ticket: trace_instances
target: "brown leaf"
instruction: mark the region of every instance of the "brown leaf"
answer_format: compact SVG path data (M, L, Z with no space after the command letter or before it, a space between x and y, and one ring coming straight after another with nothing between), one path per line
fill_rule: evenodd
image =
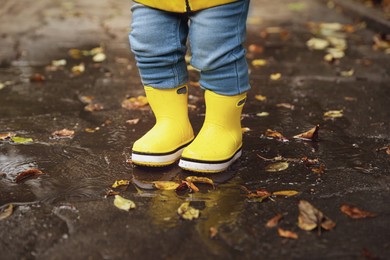
M126 123L130 125L134 125L139 123L138 122L141 120L138 118L134 118L136 119L127 120Z
M179 208L178 208L177 212L183 219L187 220L191 220L199 218L200 212L199 210L194 208L189 205L191 203L187 202L183 202Z
M131 110L132 109L138 109L145 108L148 104L147 98L144 96L139 96L137 97L131 97L126 99L122 102L122 106L123 108Z
M12 215L13 211L13 206L11 203L9 206L2 211L0 211L0 221L5 219Z
M345 204L343 204L340 208L341 212L354 219L358 219L378 216L376 215L378 214L374 213L360 209L356 207Z
M120 193L111 189L108 189L106 192L105 198L106 197L118 195L120 194Z
M298 239L298 234L294 232L282 229L283 228L278 228L278 233L280 237L295 239Z
M300 139L315 141L317 141L319 136L319 125L316 125L316 126L309 130L303 133L293 136L293 138Z
M248 51L254 53L260 54L264 52L264 47L260 46L261 45L252 44L248 46Z
M320 164L320 166L315 168L313 168L310 170L314 173L318 174L322 174L324 173L326 168L324 164Z
M308 202L303 200L302 199L299 203L299 208L298 225L301 229L309 231L318 228L318 229L320 233L320 227L324 228L325 230L329 230L334 228L336 224L322 213L322 212L313 206Z
M184 179L188 182L195 183L201 183L208 184L212 185L215 190L214 182L210 178L204 177L193 176L189 176Z
M266 138L267 137L274 138L280 141L288 141L288 139L282 135L282 134L277 131L269 129L267 129L265 133Z
M79 98L82 103L87 104L91 104L95 98L94 96L80 96Z
M298 194L299 194L299 192L294 190L283 190L281 191L277 191L272 193L273 196L285 196L289 197L294 196Z
M318 165L319 164L319 160L318 158L312 159L307 158L309 157L303 157L301 160L305 166L309 167L310 166Z
M294 110L295 108L295 106L289 103L280 103L276 105L276 107L290 109L290 110Z
M17 177L15 178L15 182L18 183L19 183L27 179L31 178L35 178L39 176L45 174L40 170L35 168L31 168L31 169L26 170L22 172L18 173Z
M45 81L45 76L39 73L37 73L33 74L30 78L30 82L41 82Z
M249 193L245 195L248 199L253 199L257 201L261 202L266 199L270 197L271 195L271 193L265 190L257 190L254 192L250 191Z
M279 221L284 217L280 214L278 214L276 215L269 220L267 221L266 226L268 228L272 228L278 225Z
M75 133L75 131L66 129L61 129L63 130L54 131L51 135L53 136L51 137L58 138L73 138L73 137Z
M259 101L264 101L268 98L266 96L262 95L255 95L255 99Z
M16 133L8 132L10 133L6 133L0 134L0 138L1 142L3 140L9 139L16 136Z

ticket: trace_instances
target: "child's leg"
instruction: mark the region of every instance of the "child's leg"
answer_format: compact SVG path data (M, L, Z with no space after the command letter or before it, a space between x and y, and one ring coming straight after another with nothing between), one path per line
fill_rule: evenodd
M242 110L246 97L245 92L249 90L248 67L245 57L245 51L242 44L245 39L246 21L248 10L249 0L244 0L200 11L190 17L190 41L192 53L191 64L201 71L200 85L206 90L205 96L206 104L206 116L205 121L200 132L193 142L184 149L179 165L184 169L203 172L218 172L224 170L240 157L242 144L242 135L240 119Z
M156 118L156 123L152 129L134 143L132 155L133 164L152 166L163 166L175 162L180 156L183 149L193 140L193 131L188 118L188 109L187 104L188 90L185 84L188 78L185 60L186 42L188 31L187 19L180 15L157 10L136 3L132 9L132 30L130 34L130 42L137 64L149 103Z

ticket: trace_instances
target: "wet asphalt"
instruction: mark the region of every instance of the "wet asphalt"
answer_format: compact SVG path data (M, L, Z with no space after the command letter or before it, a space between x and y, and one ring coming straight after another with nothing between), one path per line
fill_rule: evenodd
M390 156L385 152L390 143L390 99L388 57L385 49L375 48L373 38L382 31L363 25L364 17L350 16L348 11L323 1L272 1L260 0L252 1L248 24L247 48L252 88L243 112L242 126L249 129L244 134L244 145L242 158L225 172L207 176L214 181L216 188L206 184L197 184L200 191L195 193L155 190L149 182L160 180L179 182L192 174L182 170L176 165L160 169L136 168L130 163L131 145L155 123L151 111L147 108L129 110L122 107L123 100L144 94L127 39L130 21L130 1L49 1L5 0L0 11L0 134L9 132L25 138L32 138L32 142L21 144L6 139L0 142L0 217L9 204L14 205L13 214L0 221L0 259L170 259L385 259L390 258ZM302 231L298 226L298 204L302 199L309 202L337 224L331 231ZM325 62L325 50L310 50L306 42L313 37L325 39L324 33L331 37L346 40L345 57ZM200 75L191 69L190 118L196 132L200 130L204 117L203 92L195 85ZM130 185L117 190L122 196L135 202L137 208L127 212L114 207L114 197L106 195L112 184L120 179L133 181ZM292 190L299 192L294 196L273 196L262 201L248 198L248 191L265 190L269 192ZM339 210L344 203L374 213L375 217L352 219ZM183 220L177 213L178 207L185 201L200 211L200 218L193 220ZM288 169L276 172L265 171L270 159L281 156L290 163ZM320 125L319 138L316 142L293 139L294 135L307 131L316 125ZM45 173L16 182L19 173L35 167ZM100 46L107 58L101 62L93 62L90 50ZM75 131L73 138L53 138L52 133L65 128ZM268 128L282 133L289 141L282 141L264 136ZM340 31L318 29L319 23L336 23L344 25ZM276 227L267 228L265 223L277 214L284 216ZM298 239L284 238L277 233L279 228L297 233ZM341 111L342 117L328 118L323 114L332 110ZM315 166L308 166L301 162L303 157L319 160ZM68 55L70 49L89 50L78 57ZM88 102L101 105L101 110L85 111ZM58 67L49 66L53 60L66 59L66 65ZM72 72L72 68L83 63L86 70L80 73ZM324 169L319 173L312 171L322 165ZM140 119L137 124L127 123L132 119Z

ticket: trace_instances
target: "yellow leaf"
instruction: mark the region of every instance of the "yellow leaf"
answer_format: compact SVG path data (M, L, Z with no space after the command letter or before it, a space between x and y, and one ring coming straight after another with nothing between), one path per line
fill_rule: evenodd
M0 221L5 219L12 215L13 211L13 206L11 203L9 206L2 211L0 213Z
M17 143L21 144L33 142L33 139L31 138L26 138L14 136L10 138L12 139L11 140L15 143Z
M278 162L271 164L267 166L266 165L265 171L268 172L277 172L282 171L288 168L289 167L289 163L287 162Z
M252 65L255 66L263 66L267 65L267 60L263 59L256 59L252 61Z
M269 113L267 112L259 112L261 113L257 113L256 116L260 117L264 117L269 116Z
M160 190L175 190L179 185L178 183L170 181L155 181L151 183L153 183L154 187Z
M306 42L306 45L310 48L308 49L318 50L322 50L326 49L329 45L329 42L326 40L319 38L312 38Z
M196 219L199 217L200 213L200 211L190 206L189 207L189 202L185 202L178 208L177 212L183 219L190 220Z
M255 95L255 99L260 101L264 101L268 98L266 96L260 95Z
M122 107L126 109L139 109L144 107L148 105L148 101L146 97L144 96L139 96L137 97L131 97L127 99L125 99L122 103Z
M270 75L270 79L275 81L280 79L282 76L282 74L280 73L274 73Z
M328 111L324 113L324 117L331 118L338 118L343 116L343 110L332 110Z
M186 181L192 183L200 183L209 184L213 186L215 189L214 185L214 181L209 178L205 177L192 176L188 176L187 178L186 176Z
M115 184L112 184L112 188L116 188L120 186L126 186L130 184L130 181L128 180L117 180L113 183Z
M94 62L102 62L106 59L106 55L103 53L98 53L94 55L92 59L93 59Z
M295 239L298 239L298 234L297 234L294 232L286 230L279 228L278 229L278 233L280 237Z
M277 191L272 193L272 195L279 196L286 196L288 197L297 195L300 192L293 190L285 190L281 191Z
M122 210L129 211L131 209L137 208L134 202L130 200L124 198L119 195L115 195L114 204L116 207Z
M244 127L240 130L242 130L242 134L243 133L251 131L251 129L247 127Z

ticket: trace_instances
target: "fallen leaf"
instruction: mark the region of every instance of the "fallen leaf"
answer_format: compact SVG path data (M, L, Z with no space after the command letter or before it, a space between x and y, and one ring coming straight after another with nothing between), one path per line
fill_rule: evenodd
M92 59L94 62L102 62L106 59L106 55L103 53L98 53L94 55Z
M15 180L16 183L19 183L25 180L30 178L34 178L39 177L39 176L44 174L41 170L34 168L30 168L32 169L28 169L22 172L19 172L16 177Z
M267 221L266 226L268 228L272 228L278 225L279 221L281 220L283 216L280 214L278 214L276 215L269 220Z
M322 50L326 49L329 45L330 43L326 40L320 38L316 38L314 37L310 39L306 42L307 47L312 50Z
M315 141L317 141L319 136L319 125L316 125L316 126L309 130L303 133L293 136L293 138L300 139Z
M86 105L84 108L85 111L93 112L94 111L99 111L104 109L104 106L98 103L93 103Z
M75 131L66 129L61 129L63 130L54 131L51 135L53 136L51 137L58 138L73 138L75 133Z
M255 115L259 117L264 117L269 116L269 113L267 112L260 112Z
M310 231L316 228L318 228L319 233L321 227L325 229L325 230L329 230L334 228L336 224L322 213L321 211L317 209L308 202L303 200L302 199L299 203L298 208L299 206L298 226L302 229L308 231Z
M270 138L274 138L280 141L284 141L285 142L289 140L285 137L279 132L274 130L268 129L267 129L265 133L265 136Z
M354 70L353 69L346 71L342 71L340 72L340 76L345 77L352 77L354 74Z
M54 60L51 62L52 66L59 67L65 66L67 63L68 62L64 59L60 59L58 60Z
M127 186L132 182L129 180L116 180L112 186L110 187L115 188L116 188L120 186Z
M85 128L84 131L88 133L93 133L101 129L99 128L101 127L97 127L93 128Z
M213 227L210 227L209 232L211 240L212 239L213 239L217 236L218 232L217 228Z
M266 172L277 172L285 170L289 167L289 163L287 162L277 162L266 166L265 169Z
M298 234L294 232L282 229L283 228L278 228L278 233L280 237L295 239L298 239Z
M256 67L263 66L267 65L267 60L263 59L256 59L252 60L251 64Z
M0 140L2 141L8 139L9 139L16 136L16 133L9 132L7 133L0 134Z
M294 3L290 3L286 6L292 11L294 11L299 12L305 10L307 7L306 3L302 2L292 2Z
M5 84L0 82L0 90L4 88L5 88L6 85Z
M290 110L294 110L295 108L295 106L289 103L280 103L275 105L277 106L275 107L290 109Z
M251 131L252 130L248 127L242 127L241 129L243 134L244 133Z
M111 189L108 189L106 192L106 193L105 197L108 198L106 197L113 196L121 194L120 193Z
M79 98L82 103L87 104L91 104L95 98L94 96L80 96L80 98Z
M270 75L270 79L274 81L279 80L282 76L282 74L280 73L274 73Z
M255 95L255 99L260 101L264 101L268 98L266 96L260 95Z
M175 190L179 185L180 184L175 182L169 181L155 181L151 183L153 183L154 187L160 190Z
M0 221L1 221L7 218L12 215L13 211L13 206L11 203L9 206L0 212Z
M71 70L74 75L78 75L82 74L85 70L85 66L84 63L81 63L78 65L73 66Z
M319 164L319 160L318 158L312 159L307 158L309 157L305 157L301 158L301 160L304 164L304 165L308 167L310 166L317 165Z
M288 196L286 197L294 196L298 194L299 194L299 192L294 190L283 190L281 191L277 191L272 193L273 196Z
M131 209L132 209L136 208L136 204L132 201L124 198L119 195L115 195L114 204L117 208L122 210L129 211Z
M212 179L206 177L192 176L187 176L185 180L189 182L195 183L199 183L208 184L212 185L215 190L215 188L214 183Z
M127 124L132 125L139 124L137 123L141 120L138 118L134 118L136 119L131 119L126 121Z
M250 52L259 54L264 52L264 48L262 46L254 44L250 44L252 45L249 45L248 50Z
M22 144L29 143L33 142L33 139L31 138L26 138L14 136L10 138L12 139L11 140L15 143Z
M177 212L183 219L187 220L191 220L196 219L199 217L200 213L200 211L188 205L191 203L187 202L183 202L179 208L178 208Z
M319 164L321 165L317 168L318 167L314 168L311 168L311 171L314 173L318 174L322 174L324 173L326 168L324 164Z
M331 110L326 112L325 111L324 116L326 118L336 118L343 117L343 110Z
M33 74L30 78L30 82L41 82L45 81L45 76L39 73L37 73Z
M77 49L73 49L75 48L71 49L68 51L68 55L72 57L74 59L81 59L81 58L83 55L81 50Z
M341 212L354 219L358 219L378 216L376 215L378 214L374 213L360 209L356 207L345 204L343 204L340 208Z
M146 97L144 96L140 96L136 97L132 97L125 99L122 103L122 107L126 109L137 109L142 108L148 105L148 102Z

